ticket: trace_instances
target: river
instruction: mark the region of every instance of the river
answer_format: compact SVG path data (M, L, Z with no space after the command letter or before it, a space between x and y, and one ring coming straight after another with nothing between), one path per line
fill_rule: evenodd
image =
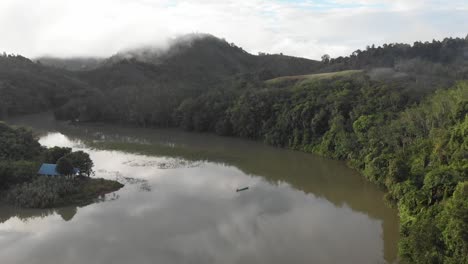
M45 147L64 146L88 152L95 163L95 177L117 180L125 184L124 188L99 199L93 204L82 207L70 207L45 210L21 210L4 205L0 205L0 263L9 264L62 264L196 263L396 263L399 220L396 211L386 206L383 200L384 193L342 162L325 159L315 155L275 148L247 140L184 132L168 129L145 129L96 124L73 126L54 121L50 115L34 115L11 120L10 124L30 126ZM240 193L235 190L244 187L250 188Z

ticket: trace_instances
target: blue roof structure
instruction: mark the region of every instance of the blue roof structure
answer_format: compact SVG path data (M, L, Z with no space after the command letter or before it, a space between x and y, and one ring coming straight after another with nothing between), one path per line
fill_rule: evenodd
M42 175L57 176L61 176L61 174L57 172L56 167L58 166L55 164L49 164L45 163L43 164L42 164L38 172L38 174ZM78 168L74 168L74 174L80 173Z

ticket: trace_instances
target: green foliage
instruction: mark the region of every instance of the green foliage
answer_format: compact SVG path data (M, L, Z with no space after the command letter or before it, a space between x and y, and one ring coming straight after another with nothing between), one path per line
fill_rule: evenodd
M402 236L400 239L399 252L401 257L410 263L421 264L435 264L442 263L443 259L444 245L441 236L441 231L436 225L434 220L440 212L440 208L435 206L422 210L410 220L407 220L408 216L402 215L401 218L407 221L402 221L400 228Z
M227 135L231 134L232 127L229 118L225 115L234 92L230 91L213 91L196 98L195 99L191 98L184 100L176 110L173 116L174 122L180 127L188 131L195 131L199 132L212 131L217 131L218 134Z
M84 174L88 176L88 177L91 175L92 171L92 167L94 166L93 162L88 154L82 151L76 151L71 153L64 156L64 159L66 159L70 161L72 165L72 167L77 168L80 170L80 174Z
M24 160L36 158L42 150L41 146L35 139L30 131L24 128L14 128L9 126L2 122L0 122L0 159L5 160Z
M68 120L84 122L92 121L96 121L109 119L113 119L113 109L111 109L106 99L102 93L96 91L87 96L83 96L79 98L72 99L58 108L54 110L55 117L59 120Z
M64 147L42 148L30 131L23 128L13 128L0 121L0 190L10 188L13 186L27 182L30 182L35 179L41 162L47 163L56 164L58 172L64 175L70 175L74 173L74 168L78 168L81 174L91 175L92 171L93 163L88 154L82 151L72 152L71 148Z
M73 168L78 168L80 171L80 173L90 176L92 172L93 163L88 154L82 151L72 152L72 148L62 147L54 147L45 150L43 154L43 161L46 163L57 164L57 170L59 170L59 165L59 161L63 158L69 162ZM65 166L68 168L62 168L66 171L69 172L68 167L69 167L67 162L63 161L60 166ZM67 175L72 173L63 173L63 174Z
M30 181L34 178L36 174L39 167L39 163L34 161L26 161L22 160L16 161L6 161L2 160L0 163L0 190L5 189L13 185L19 184Z
M83 177L77 177L72 179L64 177L38 177L37 173L42 161L49 163L56 163L58 172L64 175L70 175L74 173L74 167L78 168L82 174L91 175L93 163L88 154L82 151L71 152L71 148L56 147L44 150L32 136L31 132L22 128L12 128L0 122L0 146L5 149L0 149L0 197L10 203L20 207L31 208L45 208L71 204L85 204L90 203L99 196L119 189L123 186L118 182L100 179L91 179Z
M446 263L468 263L468 181L458 183L452 198L445 205L441 215L441 224L444 243L447 249L445 259Z
M54 146L56 147L49 148L44 151L43 158L43 162L46 163L52 164L56 164L59 159L71 153L72 151L72 149L67 147L60 147Z
M53 177L41 176L31 182L16 186L8 191L6 199L10 203L20 207L29 208L49 208L73 204L74 205L83 205L91 203L95 199L104 194L115 191L123 187L123 185L115 181L100 179L79 178L73 179L69 179L62 177Z
M70 175L74 174L74 167L72 163L68 158L64 157L61 157L57 162L57 166L56 168L57 172L61 174L62 175Z
M320 66L319 62L307 59L278 55L253 56L233 44L209 35L196 35L188 41L183 38L172 45L165 55L157 54L150 50L129 51L124 56L118 54L110 58L100 67L78 73L73 76L91 87L99 87L99 91L93 90L85 90L78 96L65 101L54 111L57 118L63 120L96 121L110 121L126 123L144 127L155 126L163 127L179 125L189 130L202 131L214 131L217 126L219 133L228 134L230 126L226 119L217 120L218 115L222 115L227 108L224 104L227 94L242 89L256 88L263 80L284 75L305 74L315 70ZM182 116L176 113L178 109L183 111ZM190 98L199 98L194 102L190 102ZM206 97L206 105L201 97ZM188 112L193 109L193 115Z
M438 167L431 170L427 173L424 179L424 189L427 193L430 203L438 202L446 198L451 196L457 184L461 179L458 172L452 168L444 166Z
M52 109L60 106L66 103L73 98L79 98L84 95L97 93L97 90L93 89L87 84L81 81L70 73L62 70L45 67L21 56L7 55L9 56L0 56L0 74L1 78L0 87L0 118L23 114L35 113Z
M399 157L408 157L397 162L406 174L404 178L411 179L400 185L397 181L392 181L387 185L393 200L398 201L400 211L401 223L400 255L410 263L466 263L466 235L461 230L467 229L461 223L466 223L467 219L462 216L466 210L464 204L468 201L463 193L468 170L466 145L468 141L466 130L467 115L462 117L459 113L459 106L468 100L468 83L460 83L452 89L438 92L416 107L409 108L390 124L391 128L398 132L400 138L396 143L386 140L387 144L400 153ZM391 170L387 177L395 174ZM454 208L455 202L460 210Z
M31 208L45 208L53 206L60 203L60 200L67 195L73 194L78 192L78 188L72 183L74 182L61 177L53 177L42 176L31 182L20 185L11 189L7 195L7 199L10 203L20 207Z
M330 129L325 133L321 139L321 143L315 148L316 152L325 156L331 157L337 159L345 159L349 158L348 155L350 155L355 146L355 136L347 131L344 117L338 114L330 123Z
M407 67L414 71L422 72L427 68L435 68L435 70L444 71L444 69L436 69L441 68L440 64L446 64L463 62L464 53L468 42L465 38L446 38L442 41L434 40L431 42L416 42L412 45L399 43L394 43L386 44L377 47L373 45L368 47L364 50L356 50L350 56L333 58L324 64L326 71L332 71L348 69L360 69L368 67L391 67L396 66L403 67ZM408 65L408 62L401 66L401 62L406 60L416 60ZM462 69L460 67L453 72L457 73ZM421 60L425 63L420 63Z
M253 92L248 92L240 96L228 110L228 112L233 129L233 135L255 139L261 139L267 131L269 131L274 122L278 110L282 100L284 100L283 91L279 90L261 90Z
M34 138L29 130L22 128L14 128L9 126L2 122L0 122L0 189L6 189L11 186L32 180L36 174L39 166L39 157L43 149L40 145Z

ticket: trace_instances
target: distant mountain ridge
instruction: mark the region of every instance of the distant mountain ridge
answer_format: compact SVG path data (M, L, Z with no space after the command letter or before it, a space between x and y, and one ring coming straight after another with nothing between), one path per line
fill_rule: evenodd
M45 56L34 59L34 61L44 65L56 68L72 71L79 71L92 70L100 67L105 60L104 58L88 57L79 57L63 58L59 58L51 56Z
M188 34L170 40L167 45L159 46L147 46L121 51L107 58L82 58L78 57L74 58L65 58L41 57L34 60L44 65L74 71L90 71L102 67L108 67L126 61L143 63L161 66L172 67L182 70L190 70L200 68L210 68L220 74L235 74L263 70L269 70L275 76L294 74L307 73L316 70L320 63L316 61L308 59L282 55L252 55L234 44L209 34Z

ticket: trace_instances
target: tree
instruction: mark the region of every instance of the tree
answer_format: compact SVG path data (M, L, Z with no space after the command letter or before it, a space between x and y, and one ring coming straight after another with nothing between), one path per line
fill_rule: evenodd
M42 150L40 145L35 139L32 134L32 132L24 128L13 128L2 122L0 122L0 160L26 160L31 159L37 156L40 152Z
M85 174L89 177L92 172L93 162L90 158L89 154L86 153L82 151L77 151L69 154L64 157L69 160L71 162L72 166L79 169L80 170L80 174Z
M468 181L465 181L458 184L451 200L446 205L442 214L442 221L445 225L445 230L443 230L443 236L447 249L446 263L468 263Z
M74 167L71 161L68 159L64 157L61 157L57 162L57 166L56 168L57 172L63 175L72 175L74 172Z
M60 158L61 158L72 152L72 150L71 148L63 147L54 147L46 150L44 154L44 161L45 163L56 164Z
M329 62L331 57L329 56L331 55L325 54L321 57L322 62L327 63Z

